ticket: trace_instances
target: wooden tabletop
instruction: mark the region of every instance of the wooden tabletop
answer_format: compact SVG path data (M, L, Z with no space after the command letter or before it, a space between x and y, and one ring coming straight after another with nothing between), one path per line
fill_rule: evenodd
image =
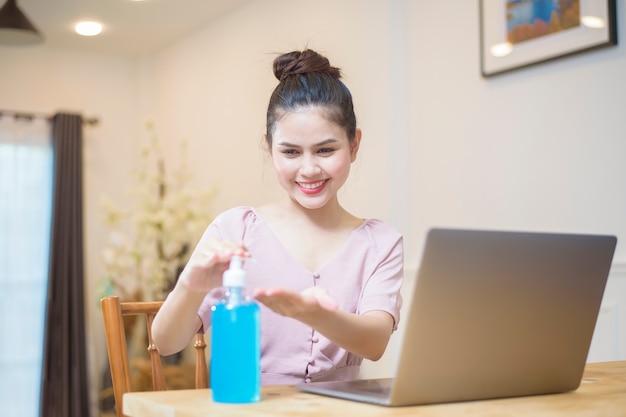
M262 388L262 400L258 403L238 405L213 403L209 389L125 393L123 408L125 414L131 417L188 417L283 416L350 417L421 416L444 417L532 416L547 417L551 416L626 417L626 361L588 364L579 389L570 393L431 405L402 407L383 407L300 392L292 386L268 386Z

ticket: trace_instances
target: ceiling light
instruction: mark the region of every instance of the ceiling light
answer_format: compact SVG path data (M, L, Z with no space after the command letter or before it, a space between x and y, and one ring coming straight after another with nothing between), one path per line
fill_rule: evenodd
M102 24L97 22L89 21L83 21L76 24L75 28L75 32L83 36L95 36L101 33L102 29Z
M0 43L5 44L19 45L26 44L37 43L43 41L43 36L28 19L24 13L17 7L16 0L7 0L0 10Z

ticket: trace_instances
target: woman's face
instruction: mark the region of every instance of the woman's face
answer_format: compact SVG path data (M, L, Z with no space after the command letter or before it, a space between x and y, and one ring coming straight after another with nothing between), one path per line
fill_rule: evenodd
M358 130L352 144L341 127L325 118L319 108L307 107L294 112L285 113L276 123L272 142L271 153L275 172L278 182L287 192L291 199L307 209L315 209L323 207L330 201L336 199L337 193L348 178L351 164L356 158L362 132Z

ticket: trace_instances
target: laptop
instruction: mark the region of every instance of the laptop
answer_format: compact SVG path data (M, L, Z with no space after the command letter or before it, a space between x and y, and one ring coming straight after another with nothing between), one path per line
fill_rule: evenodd
M410 308L405 315L407 322L394 377L390 378L304 383L295 386L301 391L387 406L403 406L558 393L576 390L580 384L617 241L616 236L451 229L438 228L428 232Z

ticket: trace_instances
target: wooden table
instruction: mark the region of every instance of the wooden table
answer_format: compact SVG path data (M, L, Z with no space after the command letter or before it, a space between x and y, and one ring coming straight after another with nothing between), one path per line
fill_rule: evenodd
M273 416L357 417L382 416L443 416L447 417L462 416L466 417L481 416L555 416L626 417L626 361L588 364L579 389L570 393L431 405L389 408L299 392L292 386L270 386L262 388L262 400L258 403L238 405L213 403L208 389L153 392L138 392L125 394L123 408L125 414L132 417L211 417L248 416L252 417Z

